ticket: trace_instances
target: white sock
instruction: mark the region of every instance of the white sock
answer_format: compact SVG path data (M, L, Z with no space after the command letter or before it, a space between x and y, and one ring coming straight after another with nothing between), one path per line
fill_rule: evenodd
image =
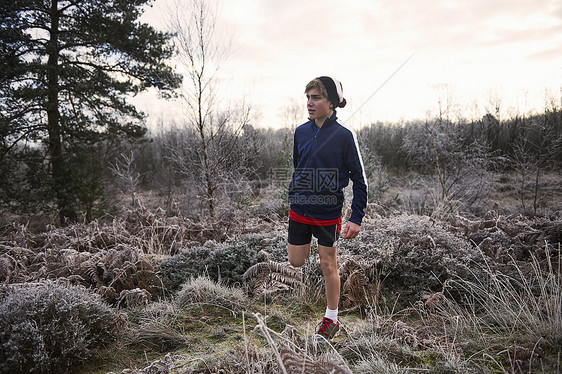
M337 308L334 310L327 308L326 307L325 317L330 319L335 323L337 323L338 312L338 308Z

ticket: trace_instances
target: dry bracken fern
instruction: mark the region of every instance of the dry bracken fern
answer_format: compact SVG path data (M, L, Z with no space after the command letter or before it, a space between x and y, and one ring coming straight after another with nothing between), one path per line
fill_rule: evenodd
M312 358L305 354L297 352L287 347L282 347L280 354L282 363L287 373L288 374L300 374L304 373L311 374L351 374L348 368L342 366L337 362L327 357L316 358Z
M97 288L107 301L116 302L121 292L127 290L141 289L151 294L157 293L161 289L162 284L152 265L143 254L128 246L121 244L111 249L92 251L80 251L76 249L65 247L59 248L53 245L53 241L48 241L44 248L33 250L25 248L0 245L0 282L11 283L29 282L41 279L59 279L64 280L71 284L79 284L89 287ZM60 231L55 237L57 241L63 242Z
M278 373L293 374L300 374L304 373L311 374L351 374L350 370L344 362L339 362L335 359L325 354L318 357L313 357L308 354L306 350L300 348L295 344L295 340L303 340L296 329L290 328L286 333L279 334L275 332L267 327L263 318L258 314L254 314L258 322L255 330L260 331L266 339L268 343L275 353L276 358L280 367Z
M369 305L371 292L370 291L371 287L363 266L358 262L352 259L347 259L340 267L339 271L342 285L341 290L342 288L341 294L342 298L341 303L345 309L354 309Z
M437 292L433 294L428 296L425 301L424 304L427 308L429 308L430 313L434 313L438 307L442 306L445 300L445 294L442 292Z
M132 307L146 305L149 303L151 295L148 291L143 289L136 288L131 290L122 290L118 298L118 306L123 306Z
M255 299L293 289L297 287L303 286L302 275L302 270L293 267L288 263L281 263L269 260L270 261L261 262L254 265L247 269L242 278L246 281L250 278L254 278L251 288L251 293Z

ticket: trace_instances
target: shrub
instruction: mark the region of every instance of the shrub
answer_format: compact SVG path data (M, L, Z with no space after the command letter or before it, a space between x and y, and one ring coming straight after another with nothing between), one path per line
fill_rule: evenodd
M246 309L250 305L249 300L241 289L222 285L213 281L206 276L200 276L185 283L178 294L177 301L181 307L185 307L191 304L208 303L229 309L233 311L241 311Z
M241 284L243 275L248 268L259 261L259 253L262 249L271 254L274 260L281 261L286 260L286 238L285 233L270 233L266 234L248 234L224 243L217 243L213 241L208 241L202 246L187 249L176 255L165 259L160 265L160 274L165 288L171 291L177 291L183 283L194 277L201 275L208 275L210 279L221 282L227 285Z
M89 291L84 287L61 284L50 281L36 283L13 285L0 294L0 373L63 373L68 372L79 363L91 358L95 357L97 348L111 341L114 337L115 322L113 310L103 301L100 296Z
M362 261L366 272L372 278L384 279L382 292L399 292L404 301L416 302L424 293L441 291L445 282L453 277L457 277L470 279L479 275L471 273L471 265L481 261L481 257L468 240L447 231L444 226L428 217L412 215L400 215L381 220L364 219L362 227L363 231L356 241L341 241L340 252ZM447 292L454 292L449 288Z

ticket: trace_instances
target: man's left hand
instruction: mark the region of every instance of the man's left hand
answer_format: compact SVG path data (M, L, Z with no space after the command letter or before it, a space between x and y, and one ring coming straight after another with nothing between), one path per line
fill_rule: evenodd
M345 226L343 239L352 239L358 236L361 226L353 222L349 221L348 221Z

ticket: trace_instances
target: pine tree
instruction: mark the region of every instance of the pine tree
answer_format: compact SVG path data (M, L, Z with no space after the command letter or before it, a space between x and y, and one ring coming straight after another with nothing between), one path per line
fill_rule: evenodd
M0 163L12 153L22 149L22 144L42 145L46 152L52 191L62 223L76 215L76 197L70 159L80 152L80 146L88 147L103 142L129 138L142 138L146 130L142 122L144 115L128 102L127 98L153 86L164 94L179 86L180 79L165 62L174 52L168 42L170 35L156 30L138 19L151 0L9 0L0 2L0 133L2 137L0 145Z

